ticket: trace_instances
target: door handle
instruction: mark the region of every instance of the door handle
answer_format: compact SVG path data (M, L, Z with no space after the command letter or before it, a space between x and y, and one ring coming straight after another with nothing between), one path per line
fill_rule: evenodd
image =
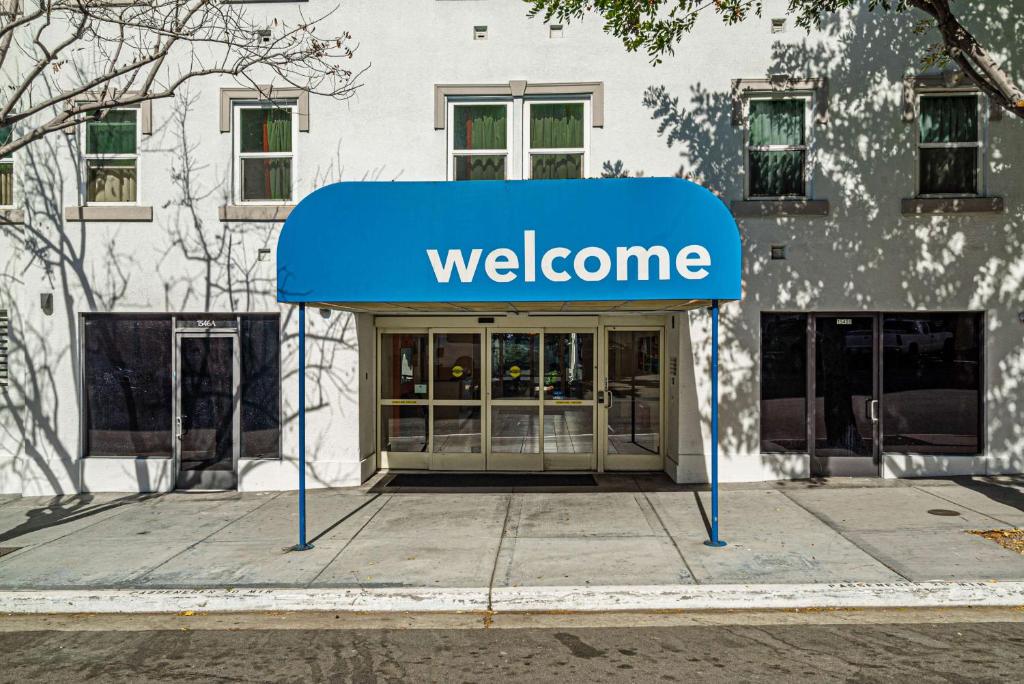
M873 422L878 422L879 418L879 402L875 399L867 399L865 405L865 411L869 420Z
M176 419L176 424L177 430L176 439L181 440L183 432L182 431L182 416L178 416Z
M608 409L612 408L614 401L614 396L612 391L608 389L607 394L607 407Z

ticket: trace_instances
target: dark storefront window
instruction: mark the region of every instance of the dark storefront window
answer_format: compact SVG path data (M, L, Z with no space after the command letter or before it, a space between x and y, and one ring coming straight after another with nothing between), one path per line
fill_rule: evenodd
M280 451L280 362L279 315L241 316L239 335L241 350L241 375L240 384L241 406L241 458L278 458Z
M96 316L85 319L84 352L84 378L86 433L86 454L90 456L170 456L172 452L172 331L170 318L111 316Z
M888 314L883 317L883 394L882 399L883 447L886 451L931 454L977 454L981 452L980 425L982 388L981 377L981 359L983 315L978 313L915 314Z
M803 314L761 314L761 452L803 452L807 451L806 426L807 316Z
M83 382L85 402L86 456L116 456L120 457L169 456L173 455L174 404L176 400L172 380L172 371L177 343L171 315L88 315L84 322ZM229 315L206 314L179 319L179 327L200 324L218 333L238 327L238 348L232 352L240 355L237 401L228 403L228 412L238 406L241 431L240 456L244 458L277 458L280 454L280 345L279 315ZM234 383L230 363L226 363L209 380ZM179 412L195 420L190 409Z

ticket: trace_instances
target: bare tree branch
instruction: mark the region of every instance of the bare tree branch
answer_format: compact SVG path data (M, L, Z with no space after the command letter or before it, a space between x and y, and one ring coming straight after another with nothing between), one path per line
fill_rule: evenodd
M154 0L117 3L110 0L38 0L30 11L20 11L28 0L9 0L9 10L0 13L0 68L6 73L8 86L0 93L0 128L13 127L13 133L0 147L0 156L6 155L46 136L101 117L110 109L174 96L176 89L197 78L224 76L252 85L258 82L274 87L297 87L312 93L342 100L351 95L362 72L349 67L354 52L348 32L321 38L316 31L336 8L309 19L299 9L287 20L250 18L244 5L226 0Z

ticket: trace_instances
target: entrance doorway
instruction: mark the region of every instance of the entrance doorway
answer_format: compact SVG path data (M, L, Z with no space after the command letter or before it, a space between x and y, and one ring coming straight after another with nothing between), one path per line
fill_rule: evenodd
M661 335L659 330L609 329L607 333L606 354L607 362L605 404L607 411L605 425L607 445L606 467L610 469L633 469L654 470L662 467L661 430L662 386L661 381Z
M430 319L403 321L389 318L379 330L379 399L378 426L382 467L397 469L531 471L661 470L664 462L662 427L663 388L661 354L663 330L659 327L615 327L602 325L598 317L560 318L531 319L528 325L487 325L448 327L449 319L432 328Z
M233 332L180 332L176 335L177 357L177 377L175 397L175 461L177 465L176 487L180 489L237 489L240 434L239 405L239 360L237 334Z
M811 411L811 476L877 476L879 472L879 368L880 346L877 315L843 315L813 315L814 349L812 379L814 387Z

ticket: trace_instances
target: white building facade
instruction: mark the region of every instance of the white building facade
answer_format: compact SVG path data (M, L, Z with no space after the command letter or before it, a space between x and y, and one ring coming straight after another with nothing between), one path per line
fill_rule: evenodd
M527 17L525 4L502 0L413 0L397 16L369 0L353 0L331 16L329 33L348 30L359 44L352 67L365 68L353 97L341 103L270 82L257 89L214 78L195 81L176 98L112 112L103 122L33 143L0 164L0 493L150 492L186 488L273 490L297 487L297 324L295 307L277 304L276 242L283 222L298 201L321 186L340 181L491 181L637 175L686 177L717 193L737 218L743 242L743 300L722 306L721 478L727 482L851 475L902 477L1024 472L1024 123L1000 112L955 72L919 69L920 38L907 18L860 11L811 35L780 23L785 2L767 2L766 15L731 28L703 19L675 54L656 67L603 33L596 19L555 27ZM312 309L307 324L307 485L356 486L379 470L664 471L677 482L707 482L709 470L709 318L706 312L626 300L585 306L555 303L468 307L445 303ZM289 20L329 2L252 4L248 12ZM1024 55L1019 45L991 46L1018 75ZM402 278L402 266L380 253L379 278Z

